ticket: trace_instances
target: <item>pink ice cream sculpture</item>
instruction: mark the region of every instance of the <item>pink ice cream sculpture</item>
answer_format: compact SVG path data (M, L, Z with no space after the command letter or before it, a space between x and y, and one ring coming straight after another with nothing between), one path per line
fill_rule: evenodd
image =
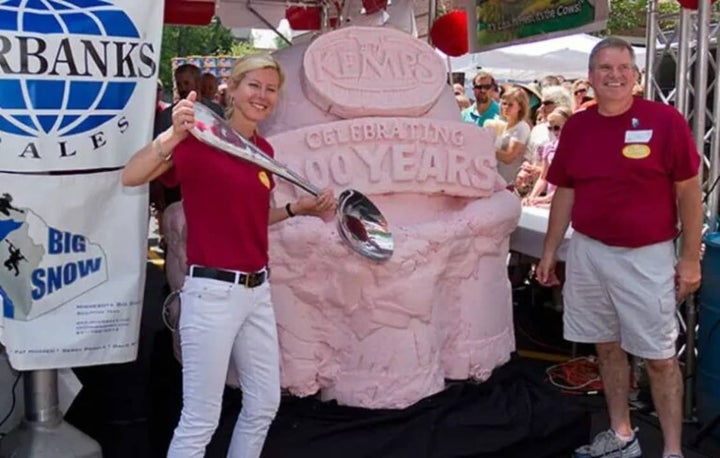
M444 389L446 379L486 380L495 368L507 362L514 347L511 293L506 266L509 238L519 219L520 204L497 177L493 131L462 122L441 59L428 44L392 28L348 27L320 36L309 44L292 46L274 54L289 75L275 114L260 127L276 151L276 158L319 187L354 188L370 197L387 218L396 248L391 260L381 263L365 259L342 242L334 222L312 218L295 218L270 228L272 284L281 349L282 385L295 395L306 396L320 392L323 399L336 399L340 404L370 408L403 408ZM305 191L279 180L274 196L276 205L283 205Z

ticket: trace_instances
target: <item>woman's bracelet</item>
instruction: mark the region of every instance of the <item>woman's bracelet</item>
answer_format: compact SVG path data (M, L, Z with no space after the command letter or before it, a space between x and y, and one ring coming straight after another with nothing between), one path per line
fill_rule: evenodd
M285 210L289 218L295 217L296 215L291 209L291 203L287 203L285 206Z
M157 155L161 160L166 161L166 162L171 160L172 158L172 150L167 152L163 152L161 145L160 138L158 135L153 141L153 147Z

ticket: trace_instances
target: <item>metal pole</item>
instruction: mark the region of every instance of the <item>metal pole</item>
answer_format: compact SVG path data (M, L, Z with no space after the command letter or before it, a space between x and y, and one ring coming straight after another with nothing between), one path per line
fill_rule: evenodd
M693 102L693 131L696 143L700 153L704 155L704 149L706 129L706 111L708 64L710 5L710 0L700 0L698 5L695 74L695 96ZM686 302L686 344L685 377L686 383L685 388L684 417L689 420L693 420L693 414L695 387L696 357L695 353L696 343L697 309L692 295ZM700 177L703 172L703 163L701 160L700 171Z
M0 458L102 458L102 453L99 444L63 420L60 412L58 400L57 369L24 372L23 377L26 415L24 421L6 436L0 444Z
M430 36L429 32L431 29L437 14L437 0L428 0L429 4L428 17L428 34L427 39L429 43L430 41Z
M690 92L689 79L690 68L689 59L691 48L691 32L690 11L684 8L682 8L679 16L678 33L678 52L676 72L675 99L675 107L687 118L689 118L689 96Z
M709 171L707 181L711 187L716 181L720 175L720 124L717 117L720 116L720 78L715 78L713 113L713 130L710 144L709 161ZM718 218L718 205L720 205L720 186L717 186L713 189L708 189L708 197L706 210L708 218L708 231L713 232L719 228L717 224ZM716 46L716 55L715 62L720 62L720 46ZM719 43L720 35L720 27L716 32L716 43Z
M59 403L57 383L57 370L37 370L39 371L25 372L23 380L25 396L25 416L28 421L52 424L58 423L63 419L59 409Z
M658 0L648 0L647 5L647 20L645 69L644 92L645 97L651 100L655 100L655 65L657 34L657 21L658 11L657 4Z
M691 294L685 301L686 314L685 318L686 324L686 330L685 373L685 384L683 409L685 421L694 421L695 376L696 374L696 355L695 357L696 339L697 311L694 298Z
M322 2L321 5L320 9L321 13L321 32L324 33L328 31L329 27L329 7L327 2Z
M693 127L693 131L696 143L701 153L704 153L704 148L706 129L706 110L708 67L709 37L710 0L700 0L697 15L697 28L696 49L695 72L695 79L694 83L695 95L693 107L694 112ZM703 171L701 162L700 173Z
M271 30L279 37L290 47L293 43L284 35L271 23L255 9L251 3L258 3L256 2L248 1L246 5L247 10L249 11L267 27Z

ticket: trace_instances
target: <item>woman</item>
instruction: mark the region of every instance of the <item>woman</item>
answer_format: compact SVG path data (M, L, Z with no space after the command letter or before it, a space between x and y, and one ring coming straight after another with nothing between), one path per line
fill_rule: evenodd
M280 403L279 356L276 326L268 281L268 226L298 214L318 216L334 209L335 199L328 189L318 197L305 196L280 208L270 208L270 193L274 184L271 176L257 166L205 145L187 133L195 124L193 103L198 95L193 92L173 108L173 125L132 157L123 173L123 184L133 186L144 184L158 176L166 184L179 184L182 190L184 211L187 222L187 261L189 268L181 294L182 310L179 326L183 361L183 405L181 417L168 452L168 457L202 457L219 420L223 390L231 357L239 373L239 383L243 392L243 407L236 423L228 453L229 457L259 457L268 429ZM285 78L281 68L270 56L254 55L243 57L234 66L228 84L229 107L227 120L235 130L268 154L273 155L272 146L256 132L258 123L269 116L276 104Z
M530 206L546 206L550 204L555 190L555 186L547 182L547 173L555 153L562 129L569 116L570 108L558 107L548 115L548 127L554 140L540 148L539 155L541 163L541 169L540 176L529 195L522 201L523 205ZM546 194L542 195L543 191Z
M573 112L578 111L583 103L588 99L589 86L588 82L582 79L578 79L572 82L571 91L573 95L573 101L572 108Z
M509 185L513 183L523 161L531 129L526 119L529 113L529 103L528 98L524 90L518 87L512 87L505 92L501 100L501 114L507 123L503 134L496 139L496 157L498 161L498 172Z

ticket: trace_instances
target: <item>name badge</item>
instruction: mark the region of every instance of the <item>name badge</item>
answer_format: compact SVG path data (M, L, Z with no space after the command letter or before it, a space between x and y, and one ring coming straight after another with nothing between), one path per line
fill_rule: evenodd
M652 137L654 131L650 130L627 130L625 136L625 143L648 143Z
M649 156L651 152L650 147L645 144L631 144L624 147L622 151L623 156L630 159L643 159Z

